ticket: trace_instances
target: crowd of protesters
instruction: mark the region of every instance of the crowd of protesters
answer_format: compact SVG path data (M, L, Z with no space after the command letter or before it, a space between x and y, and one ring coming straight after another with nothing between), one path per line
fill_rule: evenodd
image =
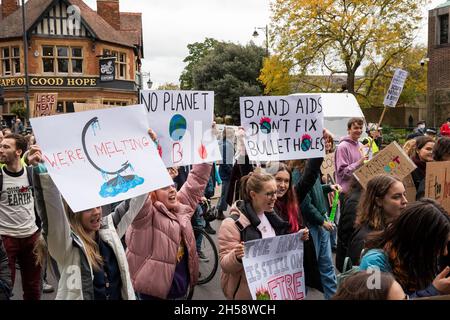
M211 235L217 232L221 288L226 299L252 299L243 266L244 242L295 233L304 241L304 267L306 284L323 292L325 299L343 300L354 299L396 300L450 294L449 260L450 216L436 201L424 198L427 162L450 160L449 120L441 127L441 137L433 135L421 122L405 144L404 151L417 167L411 174L417 192L414 196L417 201L408 204L406 189L402 181L390 175L374 176L364 189L352 174L383 148L380 126L368 125L367 138L363 138L364 119L352 118L347 123L348 134L335 145L332 134L325 129L323 135L326 153L335 152L336 183L330 183L321 173L322 158L256 164L249 161L244 149L242 128L236 130L226 127L218 137L222 161L168 169L174 184L108 207L99 207L74 213L64 200L46 169L41 150L33 137L5 130L0 137L1 186L0 214L0 300L9 299L14 287L16 268L20 269L24 300L39 300L46 284L46 270L50 268L58 281L56 299L100 300L184 300L192 295L199 276L199 264L205 259L194 233L193 225L204 226ZM218 230L201 221L202 203L210 201L217 183L222 185L217 207ZM335 193L339 193L336 221L329 221ZM370 288L367 284L375 269L381 286ZM156 135L150 128L149 136L156 141ZM348 272L346 263L355 267Z

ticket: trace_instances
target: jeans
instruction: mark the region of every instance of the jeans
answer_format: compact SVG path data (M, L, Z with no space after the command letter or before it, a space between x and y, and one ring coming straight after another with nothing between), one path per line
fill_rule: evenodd
M206 223L203 217L202 213L202 209L200 205L198 205L192 219L192 223L193 227L201 227L202 229L205 227ZM202 234L196 234L196 243L197 251L198 253L201 249L201 246L203 238Z
M226 180L222 180L222 186L220 199L217 206L217 209L223 212L227 211L228 206L226 199L227 201L228 192L230 184L230 180L228 179Z
M41 278L41 266L36 264L36 257L33 251L36 242L40 236L40 232L37 232L31 236L24 238L16 238L3 235L2 237L5 249L8 257L8 261L11 272L12 286L13 288L14 286L16 267L16 261L19 265L22 279L23 297L24 300L40 300L42 283Z
M332 259L332 256L330 240L330 233L322 227L314 225L309 227L310 235L314 242L317 258L321 280L325 299L329 300L336 292L337 288L337 283L336 276Z

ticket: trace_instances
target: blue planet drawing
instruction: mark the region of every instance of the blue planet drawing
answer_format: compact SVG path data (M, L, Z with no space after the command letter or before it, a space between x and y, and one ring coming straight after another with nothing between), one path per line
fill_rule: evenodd
M187 126L187 122L185 118L181 115L179 114L175 114L170 121L169 126L169 134L172 140L176 141L180 141L184 136L186 132Z

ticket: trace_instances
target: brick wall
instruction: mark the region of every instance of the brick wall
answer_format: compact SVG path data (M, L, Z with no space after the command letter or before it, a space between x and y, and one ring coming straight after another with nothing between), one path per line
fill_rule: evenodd
M1 13L3 18L7 17L19 8L19 0L2 0Z
M437 41L438 36L437 33L438 15L448 13L450 12L450 7L445 8L435 9L429 11L428 28L428 56L429 60L428 65L428 92L427 96L428 100L427 109L428 109L427 118L427 122L432 125L434 121L438 128L442 122L443 123L450 114L450 101L443 101L441 97L444 96L450 95L450 44L438 44Z
M115 29L120 31L120 17L119 0L97 0L97 13Z

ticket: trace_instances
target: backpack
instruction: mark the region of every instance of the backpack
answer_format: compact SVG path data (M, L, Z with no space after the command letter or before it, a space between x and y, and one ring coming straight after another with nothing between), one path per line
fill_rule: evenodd
M343 281L348 277L360 271L359 266L353 266L351 261L350 257L346 257L344 261L342 272L336 276L337 280L337 288L339 288Z

